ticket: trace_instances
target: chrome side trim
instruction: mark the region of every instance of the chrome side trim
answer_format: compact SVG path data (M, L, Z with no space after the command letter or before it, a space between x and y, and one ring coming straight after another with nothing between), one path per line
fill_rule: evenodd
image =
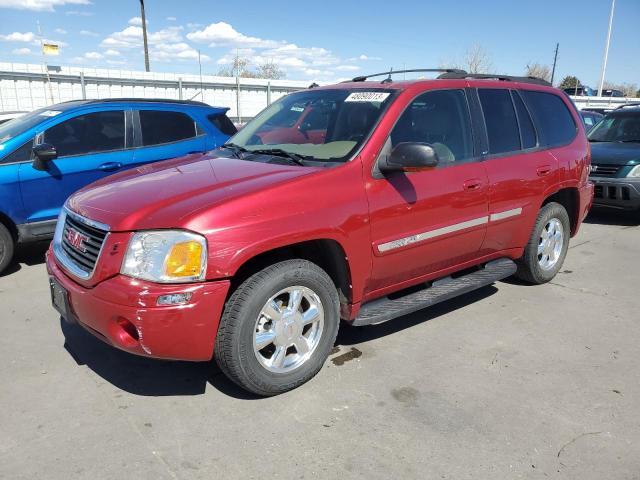
M71 211L65 206L62 210L58 219L52 245L53 252L56 259L67 272L80 279L85 280L91 279L101 258L102 252L109 236L110 227L106 225L88 219ZM62 247L62 237L67 215L72 217L78 221L92 227L102 229L107 232L97 257L93 270L90 272L86 272L78 267L75 264L66 253Z
M501 212L491 214L490 217L490 221L497 221L519 215L522 213L522 209L523 208L519 207L517 208Z
M473 227L485 224L489 222L489 217L487 216L478 218L429 231L417 234L388 242L378 245L378 251L382 253L399 248L422 241L451 233Z

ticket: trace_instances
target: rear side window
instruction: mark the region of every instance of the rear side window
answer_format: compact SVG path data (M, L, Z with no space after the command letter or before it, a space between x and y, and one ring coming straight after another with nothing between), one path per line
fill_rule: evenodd
M512 95L518 119L520 129L522 144L522 148L525 149L536 147L537 143L535 128L528 112L521 98L517 92L513 91Z
M167 111L140 110L139 113L142 136L142 142L144 146L148 146L175 142L191 138L197 135L196 128L196 124L191 117L181 112Z
M232 122L223 112L219 114L212 114L207 117L210 122L222 133L229 136L233 135L238 132L236 128Z
M473 157L473 146L471 124L467 100L464 90L439 90L424 93L413 100L398 120L391 134L392 147L405 142L429 143L437 153L442 166L450 162L464 161Z
M489 143L489 154L498 154L520 150L520 136L514 108L509 90L504 89L479 89L478 91L485 121Z
M33 139L30 140L19 147L8 155L2 159L0 159L0 165L14 163L30 161L32 157Z
M124 111L104 111L91 113L72 118L52 127L45 132L44 142L56 147L59 157L97 153L125 149L125 128Z
M562 99L556 95L550 93L526 90L521 92L533 116L538 131L540 135L540 142L541 146L548 147L560 146L570 143L576 136L576 125L568 108Z

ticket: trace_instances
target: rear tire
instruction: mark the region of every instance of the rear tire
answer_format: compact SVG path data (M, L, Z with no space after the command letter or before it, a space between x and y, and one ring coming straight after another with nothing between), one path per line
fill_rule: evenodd
M9 266L13 258L14 253L15 245L13 237L7 228L0 222L0 274Z
M567 253L570 235L570 222L567 210L560 204L551 201L541 209L533 229L530 239L525 248L524 255L518 262L518 268L515 277L532 284L542 284L548 282L554 278L562 266Z
M322 367L335 341L339 324L339 301L336 287L325 271L309 261L296 259L276 263L252 275L236 289L226 303L216 339L214 356L218 365L228 378L244 389L261 396L272 396L294 389L311 379Z

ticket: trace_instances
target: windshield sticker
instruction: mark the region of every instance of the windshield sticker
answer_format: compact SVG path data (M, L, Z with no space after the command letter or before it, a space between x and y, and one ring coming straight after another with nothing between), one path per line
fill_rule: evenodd
M45 111L44 111L39 114L40 116L49 117L53 117L63 112L51 110L47 110Z
M380 103L385 101L389 97L390 93L386 92L352 92L345 100L345 102L369 102Z
M295 105L289 110L296 112L302 112L304 111L304 107L296 106Z

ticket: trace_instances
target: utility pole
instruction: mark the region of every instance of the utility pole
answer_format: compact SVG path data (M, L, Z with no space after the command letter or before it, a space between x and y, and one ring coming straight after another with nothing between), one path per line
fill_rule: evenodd
M143 34L144 55L145 57L145 71L150 72L149 58L148 47L147 32L147 28L145 12L144 0L140 0L141 15Z
M559 43L557 43L556 46L553 64L551 79L551 84L553 85L556 68L557 60L558 55Z
M602 70L599 88L598 92L598 96L602 96L602 92L604 85L605 75L608 58L608 55L610 43L615 4L615 0L612 1L609 20L607 37L604 57Z

